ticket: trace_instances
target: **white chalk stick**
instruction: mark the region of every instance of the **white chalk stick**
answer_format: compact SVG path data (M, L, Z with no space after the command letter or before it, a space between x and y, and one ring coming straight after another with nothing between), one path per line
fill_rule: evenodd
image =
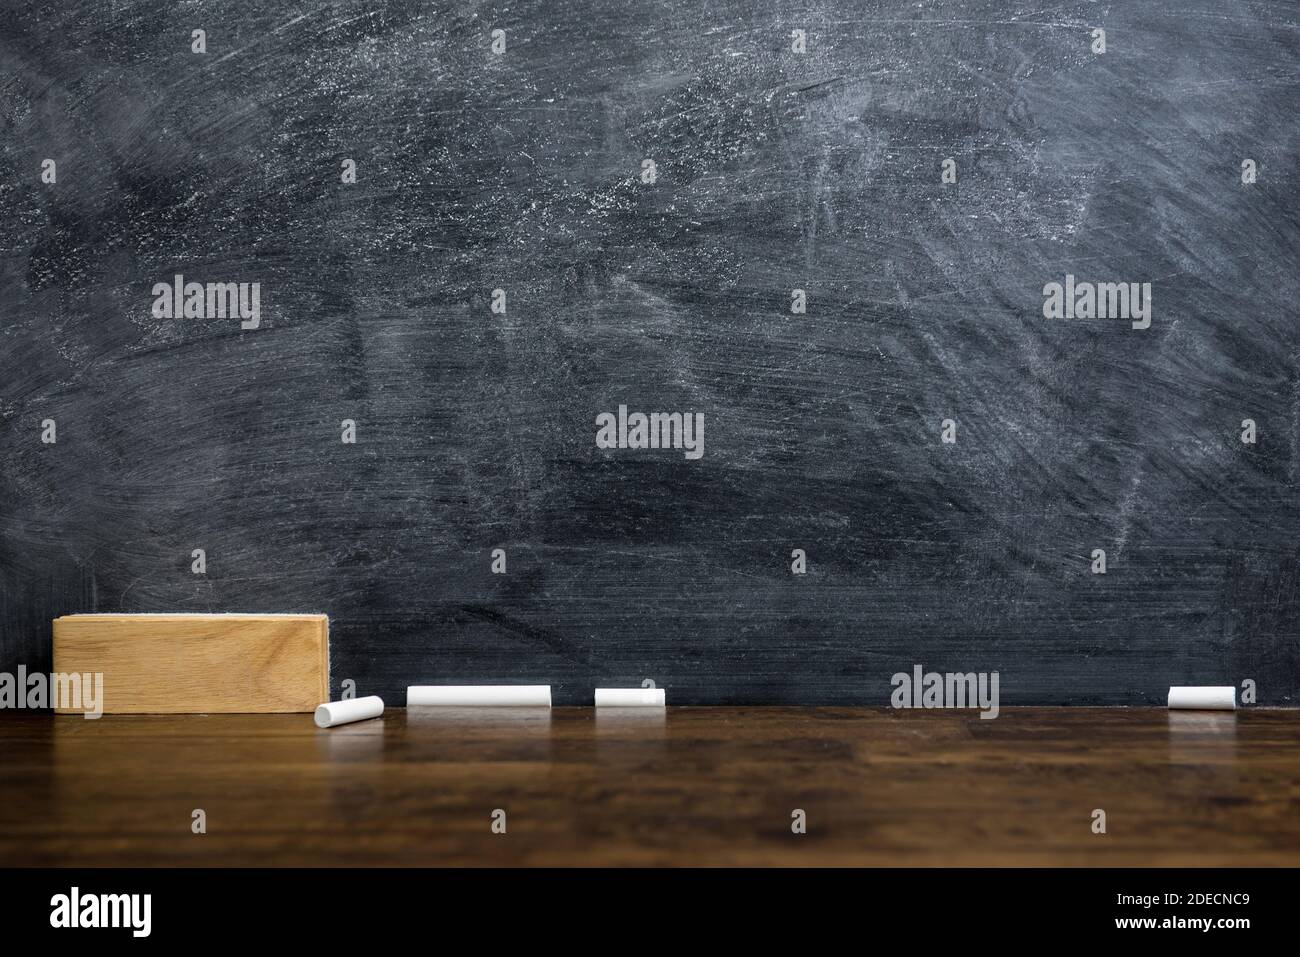
M526 686L485 686L409 686L407 690L407 706L494 707L551 707L550 685Z
M323 728L379 717L383 713L384 703L378 695L359 698L342 700L319 705L315 712L314 720L318 727Z
M1217 687L1213 686L1180 687L1175 685L1168 690L1168 709L1224 710L1236 710L1235 692L1236 688L1232 686Z
M661 708L665 706L665 690L658 688L596 688L595 693L595 707L657 707Z

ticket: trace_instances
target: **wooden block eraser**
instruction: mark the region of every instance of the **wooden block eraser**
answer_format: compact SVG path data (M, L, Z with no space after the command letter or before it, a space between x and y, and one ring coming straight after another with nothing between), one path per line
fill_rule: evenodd
M321 614L87 614L58 617L53 622L53 670L57 673L102 673L104 713L253 713L312 712L329 697L328 616ZM55 708L59 713L76 713L75 709Z

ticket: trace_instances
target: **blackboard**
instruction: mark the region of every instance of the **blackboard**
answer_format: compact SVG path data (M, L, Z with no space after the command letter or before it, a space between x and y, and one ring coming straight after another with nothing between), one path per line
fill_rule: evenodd
M1259 704L1292 704L1300 687L1299 455L1300 4L1177 0L1137 4L974 2L651 2L99 4L81 1L12 10L0 35L0 321L0 670L50 667L50 618L72 612L328 612L334 677L401 705L407 683L550 682L558 704L590 703L592 687L656 681L672 703L886 704L896 671L999 671L1003 704L1161 704L1169 684L1257 684ZM703 414L704 451L596 447L598 415L627 411ZM1045 317L1045 285L1149 282L1150 327L1119 317ZM183 281L259 284L259 319L157 316L155 285Z

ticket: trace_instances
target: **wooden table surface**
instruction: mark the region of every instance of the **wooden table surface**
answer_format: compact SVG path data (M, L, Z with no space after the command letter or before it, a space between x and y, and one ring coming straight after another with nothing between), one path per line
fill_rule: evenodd
M819 708L693 708L651 712L558 708L551 711L389 710L382 719L325 731L314 728L310 715L109 716L98 719L18 712L0 715L0 865L47 865L1300 865L1300 711L1173 713L1160 709L1004 708L996 720L981 720L976 712ZM807 834L791 833L793 810L806 811ZM205 811L207 833L192 833L193 810ZM492 833L495 809L506 811L506 834ZM1093 834L1094 809L1106 812L1106 834Z

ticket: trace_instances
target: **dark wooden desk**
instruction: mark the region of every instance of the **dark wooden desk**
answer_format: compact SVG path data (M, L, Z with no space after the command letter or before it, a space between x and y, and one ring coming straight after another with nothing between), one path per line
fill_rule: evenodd
M647 714L558 708L550 712L388 712L383 719L321 732L308 715L75 717L11 712L0 716L0 864L169 865L1300 865L1300 712L1172 713L1155 709L1005 708L997 720L980 720L977 712L746 708L677 709ZM807 812L807 835L790 832L794 808ZM195 808L206 811L207 834L190 831ZM492 833L492 811L506 810L507 833ZM1092 811L1107 814L1107 834L1092 833Z

